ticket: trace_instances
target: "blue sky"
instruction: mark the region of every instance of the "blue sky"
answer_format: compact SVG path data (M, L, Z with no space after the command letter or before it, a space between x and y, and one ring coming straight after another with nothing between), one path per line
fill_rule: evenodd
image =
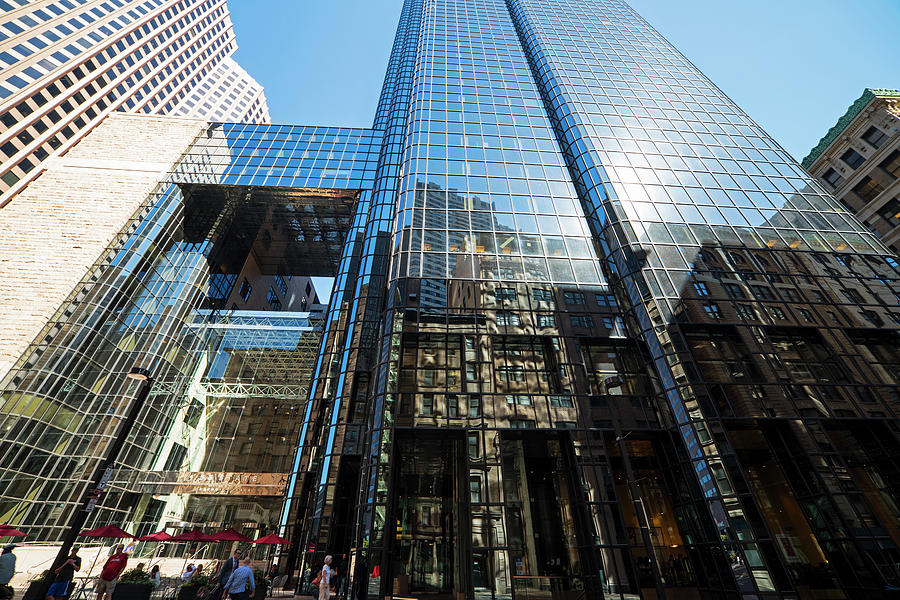
M900 37L895 33L900 20L900 0L631 0L631 4L790 152L800 160L866 87L900 88ZM239 44L238 59L265 87L274 123L370 126L400 10L401 0L229 0Z

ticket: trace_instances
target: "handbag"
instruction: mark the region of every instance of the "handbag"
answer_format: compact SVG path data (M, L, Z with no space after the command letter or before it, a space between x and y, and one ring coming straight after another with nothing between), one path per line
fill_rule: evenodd
M319 584L321 575L318 575L312 580L311 585L316 586L320 585Z

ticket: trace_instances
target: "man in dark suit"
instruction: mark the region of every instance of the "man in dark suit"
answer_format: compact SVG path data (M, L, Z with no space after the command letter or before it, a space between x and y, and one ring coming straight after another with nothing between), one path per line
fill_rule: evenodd
M239 565L242 557L242 553L240 549L235 549L232 557L226 560L219 571L217 581L220 590L223 589L231 574Z

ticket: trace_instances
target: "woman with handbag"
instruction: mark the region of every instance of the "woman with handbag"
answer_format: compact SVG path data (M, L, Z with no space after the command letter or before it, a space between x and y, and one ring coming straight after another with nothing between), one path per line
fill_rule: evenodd
M330 566L333 559L331 555L327 555L324 560L324 563L320 572L313 584L314 586L318 583L318 600L329 600L331 594L330 591L330 584L333 571Z

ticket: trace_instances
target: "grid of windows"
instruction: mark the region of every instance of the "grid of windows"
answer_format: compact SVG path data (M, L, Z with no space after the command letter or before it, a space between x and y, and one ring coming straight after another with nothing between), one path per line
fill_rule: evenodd
M194 90L172 109L172 114L209 119L220 122L263 123L269 122L268 109L263 89L236 61L229 57L221 61Z
M393 270L394 276L408 276L602 283L588 229L529 68L504 5L499 2L454 2L426 8L424 18L432 29L417 62L412 84L411 121L407 134L395 244L399 251Z
M610 246L610 265L625 279L624 290L633 304L636 323L653 342L650 347L659 365L679 365L673 372L660 371L674 417L684 426L679 430L705 496L734 496L735 489L715 455L727 456L728 448L719 448L693 419L716 418L722 411L718 404L738 389L716 390L713 373L679 357L682 337L672 340L671 318L683 325L761 322L779 325L796 317L780 301L779 286L805 284L837 291L843 281L855 280L849 260L833 253L872 254L862 269L886 274L886 250L866 228L852 217L752 121L623 2L564 0L550 4L526 0L512 0L508 3L580 194L587 204L596 233ZM871 297L819 293L833 303L847 303L848 310L830 304L820 309L831 324L867 327L881 322L888 311L871 306ZM701 271L712 300L722 294L712 282L733 278L732 294L739 297L741 281L756 281L753 290L761 308L746 304L687 301L686 289ZM781 562L753 560L750 572L755 590L774 591L774 579L785 577ZM731 517L743 521L742 507L755 512L755 501L747 497L729 501ZM721 380L737 385L748 369L721 370ZM895 298L890 285L882 285L875 276L870 282L882 299ZM734 547L735 551L759 555L755 542ZM875 147L884 142L876 132L864 136ZM762 397L760 390L747 390L747 398ZM772 534L761 528L761 539ZM718 248L742 248L719 253ZM797 267L807 274L796 278Z
M177 165L173 174L174 181L184 182L312 188L364 189L372 186L383 133L379 130L324 127L232 124L215 124L207 136L191 148L183 161Z
M0 84L0 120L9 127L0 137L0 203L4 203L41 172L40 165L52 152L72 146L108 113L120 108L131 111L164 114L182 109L193 89L209 84L222 69L223 62L233 66L230 72L242 72L246 97L237 99L239 111L220 114L233 120L266 122L269 118L260 86L227 57L237 49L225 0L109 0L86 0L75 3L66 0L49 5L63 12L46 23L40 19L33 31L16 33L16 38L24 41L0 55L10 79L18 83L11 91ZM193 115L213 119L216 110L199 106ZM0 32L11 27L28 16L17 18L0 27ZM222 94L222 102L230 102L230 95Z

